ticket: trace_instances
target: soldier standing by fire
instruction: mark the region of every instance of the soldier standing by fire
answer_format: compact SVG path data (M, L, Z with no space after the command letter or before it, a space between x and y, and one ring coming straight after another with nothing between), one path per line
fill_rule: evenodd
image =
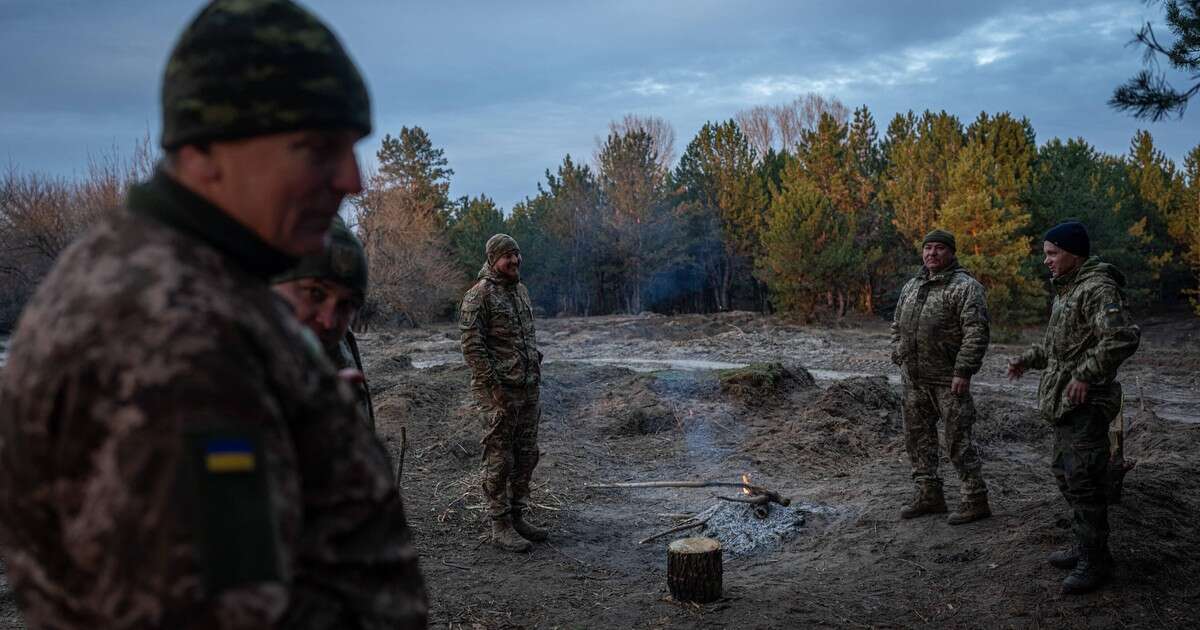
M531 303L527 289L520 281L521 253L516 241L508 235L496 234L486 242L486 261L478 275L478 281L465 295L461 304L460 332L463 356L472 373L472 393L483 411L486 433L483 438L483 490L493 527L492 543L506 551L525 552L531 548L530 541L544 541L548 532L529 523L524 517L529 501L531 477L539 458L537 435L541 412L539 396L541 354L537 348Z
M1089 592L1104 583L1110 576L1113 562L1108 546L1107 493L1109 457L1108 429L1111 420L1121 412L1122 390L1115 378L1120 365L1137 350L1140 342L1140 329L1130 321L1123 292L1124 276L1118 269L1090 255L1090 238L1083 224L1071 220L1050 229L1044 237L1043 251L1055 294L1049 323L1043 340L1009 362L1008 376L1018 380L1028 369L1043 370L1039 386L1039 408L1042 418L1054 426L1054 445L1052 469L1059 488L1072 511L1073 544L1048 556L1049 564L1071 571L1061 586L1065 594Z
M902 368L904 392L903 411L906 447L912 466L916 490L913 502L902 509L900 516L905 519L947 511L938 469L939 451L937 422L943 422L946 449L960 479L960 505L947 519L952 526L991 516L980 460L973 445L972 430L976 413L970 390L971 378L980 368L990 340L985 288L957 262L955 236L939 229L926 235L922 247L923 270L903 287L892 325L892 361Z
M370 103L364 80L334 34L310 12L287 0L216 0L206 5L181 35L166 65L162 88L162 144L167 156L149 181L130 188L125 207L112 210L62 253L23 313L0 384L0 538L14 593L29 627L65 629L424 628L428 617L425 587L385 448L355 412L355 397L325 357L316 339L270 290L269 279L326 246L330 225L343 199L362 188L353 146L371 131Z

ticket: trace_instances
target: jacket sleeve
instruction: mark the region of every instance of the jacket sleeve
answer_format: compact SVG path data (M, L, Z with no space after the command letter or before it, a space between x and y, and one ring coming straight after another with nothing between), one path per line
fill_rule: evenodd
M277 563L289 554L271 524L273 503L264 486L251 482L256 474L270 475L268 462L253 454L248 465L263 473L241 473L216 481L217 473L193 473L189 458L207 443L257 440L256 428L271 424L276 409L253 362L230 360L208 327L158 348L114 335L92 357L66 366L37 365L20 379L24 393L16 397L5 425L4 440L19 439L22 449L9 449L0 460L5 478L35 491L0 491L4 513L23 515L8 522L9 544L22 550L9 566L26 601L61 602L24 611L33 627L140 628L154 626L185 628L269 627L276 622L287 602L287 577ZM223 581L228 563L213 562L214 547L235 555L245 550L244 540L256 543L246 562L260 577L253 583L219 589L210 583L206 596L190 600L186 595L207 580ZM255 515L238 512L234 522L253 526L217 537L209 523L230 522L231 505L257 507ZM181 571L180 559L196 558L211 569L206 574ZM40 570L44 558L67 563L50 571ZM64 585L53 576L65 572L77 577ZM59 618L55 611L70 606L72 619ZM48 437L59 426L70 439ZM219 482L228 496L213 494Z
M1110 285L1104 285L1091 292L1085 300L1091 331L1097 341L1071 374L1074 379L1091 384L1099 384L1113 380L1120 365L1136 351L1140 343L1140 329L1131 322L1119 289Z
M1033 344L1024 352L1018 357L1018 363L1026 369L1037 370L1045 369L1048 363L1048 361L1044 343L1037 342Z
M464 360L470 369L476 381L488 387L498 383L498 378L495 370L493 357L485 342L486 313L481 292L472 289L464 298L460 308L460 342Z
M986 302L986 291L980 283L972 281L962 292L958 315L962 334L962 342L955 361L954 376L968 379L980 370L990 339L990 325Z
M890 326L891 337L890 338L891 360L895 365L900 366L903 362L903 357L901 353L901 340L900 321L903 311L905 299L911 285L911 280L902 287L896 306Z

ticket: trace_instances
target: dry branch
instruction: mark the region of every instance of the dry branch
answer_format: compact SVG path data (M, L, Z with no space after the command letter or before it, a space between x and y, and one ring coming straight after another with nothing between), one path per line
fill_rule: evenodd
M686 522L643 539L639 541L639 544L645 544L662 537L681 531L704 525L716 512L717 506L713 505Z
M647 482L622 482L603 484L588 484L584 487L593 488L643 488L672 487L695 488L722 487L741 488L746 490L752 495L759 495L766 496L771 501L784 506L790 505L790 499L782 496L777 492L760 486L739 482L707 481L651 481Z

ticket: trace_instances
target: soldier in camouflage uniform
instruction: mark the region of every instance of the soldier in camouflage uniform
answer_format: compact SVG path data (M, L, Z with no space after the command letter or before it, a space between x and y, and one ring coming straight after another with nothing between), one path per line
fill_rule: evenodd
M330 223L344 197L362 188L352 145L371 130L369 100L362 78L334 35L310 13L285 0L217 0L204 8L181 36L165 68L162 144L168 156L149 182L131 187L125 207L111 211L62 254L22 315L0 383L0 536L13 590L29 627L71 629L424 628L427 616L426 595L402 504L383 447L355 411L354 394L333 369L315 339L270 289L268 280L324 246Z
M318 254L304 257L290 270L274 278L274 291L290 303L297 319L316 335L332 365L344 375L354 388L362 418L375 431L374 410L356 339L350 328L350 323L364 302L368 286L368 269L366 255L361 243L340 217L335 217L330 232L330 245Z
M487 431L483 439L483 489L493 526L492 540L495 545L505 550L521 552L530 550L530 542L547 539L547 532L523 519L529 500L531 478L539 458L537 435L541 412L539 394L541 353L537 348L531 303L526 287L520 281L521 254L516 241L508 235L496 234L487 241L485 251L487 260L478 274L478 282L465 294L460 307L461 344L464 358L472 373L472 392L481 409Z
M1109 458L1108 423L1121 411L1122 389L1115 379L1119 366L1135 352L1140 342L1140 329L1131 322L1125 303L1123 274L1111 265L1090 256L1090 240L1084 225L1071 220L1047 231L1044 241L1045 264L1050 268L1055 295L1049 324L1043 340L1009 362L1009 378L1020 378L1028 369L1042 370L1038 396L1041 417L1054 427L1054 455L1052 467L1059 488L1072 511L1073 545L1051 554L1048 561L1055 566L1071 570L1062 587L1064 593L1080 593L1095 589L1110 577L1113 562L1109 552L1106 490Z
M924 265L920 273L903 287L892 325L892 361L903 369L905 444L912 466L916 490L913 502L900 511L903 519L947 511L938 469L939 453L937 422L943 422L945 447L960 479L960 505L947 521L954 526L990 516L986 485L981 475L981 463L973 444L972 429L976 414L970 390L971 378L980 368L990 340L985 288L958 264L955 255L956 243L952 234L936 229L923 240L922 255Z

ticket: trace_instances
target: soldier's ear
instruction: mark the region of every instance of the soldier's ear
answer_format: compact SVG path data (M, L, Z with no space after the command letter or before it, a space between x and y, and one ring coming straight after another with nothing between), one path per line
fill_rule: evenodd
M208 185L220 180L221 172L220 163L214 156L209 145L193 145L189 144L178 148L173 165L176 176L183 182L195 186L201 186Z

